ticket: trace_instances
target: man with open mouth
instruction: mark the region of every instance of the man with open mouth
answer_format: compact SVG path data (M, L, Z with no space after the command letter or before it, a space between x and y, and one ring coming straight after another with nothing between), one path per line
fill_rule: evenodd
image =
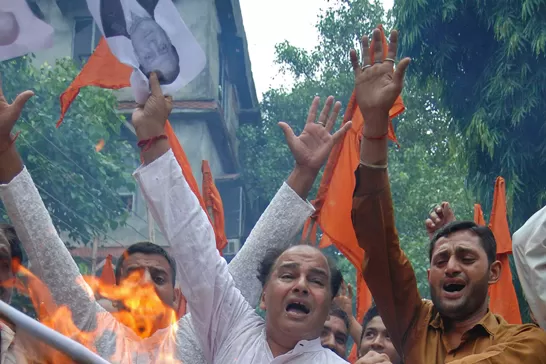
M373 36L375 47L369 51L367 36L362 39L362 63L352 51L351 58L356 80L356 99L366 122L362 130L361 161L357 170L352 213L353 225L359 244L367 253L363 265L363 274L393 344L405 364L462 363L546 363L546 334L535 325L510 325L501 317L490 312L488 308L488 287L498 281L502 267L496 259L496 242L490 228L478 226L473 222L454 222L439 230L430 242L430 265L428 273L432 302L422 300L419 294L414 270L401 248L395 224L394 211L388 175L388 140L389 110L403 89L404 73L410 62L409 58L402 59L394 68L398 41L398 32L392 32L387 50L383 49L380 29L374 29Z

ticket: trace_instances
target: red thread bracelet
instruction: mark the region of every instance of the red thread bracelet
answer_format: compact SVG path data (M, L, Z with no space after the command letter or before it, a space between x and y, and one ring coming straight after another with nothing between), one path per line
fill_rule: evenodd
M10 147L14 144L18 137L20 133L21 132L17 132L14 136L11 137L11 141L10 142L5 149L1 150L0 153L1 154L2 154L7 151L8 151Z
M163 134L161 135L152 137L152 138L140 140L137 144L139 148L141 148L143 152L148 151L155 142L164 139L168 139L167 135Z
M381 140L387 137L388 136L388 132L384 134L383 135L374 137L375 136L367 136L363 135L363 137L369 140Z

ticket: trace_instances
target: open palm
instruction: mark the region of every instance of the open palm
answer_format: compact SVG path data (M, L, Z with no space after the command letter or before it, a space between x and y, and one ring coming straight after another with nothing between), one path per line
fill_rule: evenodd
M374 47L370 51L367 36L362 38L362 66L357 58L356 51L352 50L350 55L355 77L355 89L357 101L363 115L374 112L388 112L402 91L405 72L410 62L409 58L402 59L394 71L393 63L397 53L398 43L398 32L392 31L390 35L390 41L388 46L387 57L384 57L384 53L382 35L380 29L375 29L373 33L373 41Z
M333 134L331 132L341 108L341 103L338 102L334 105L334 99L331 95L327 100L323 109L319 116L317 123L316 121L320 98L316 96L311 105L305 127L300 135L296 136L290 126L284 122L278 123L285 135L289 147L293 155L297 165L313 170L319 170L327 159L333 147L345 134L351 127L351 122L347 122L342 128ZM333 105L333 110L331 114L330 113Z

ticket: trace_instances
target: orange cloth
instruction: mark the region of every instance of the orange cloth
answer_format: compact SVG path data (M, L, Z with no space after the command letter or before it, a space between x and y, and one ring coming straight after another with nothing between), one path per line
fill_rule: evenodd
M498 177L495 186L492 211L491 214L489 227L493 232L497 245L497 258L502 264L502 269L499 281L495 284L490 286L489 290L490 300L490 310L494 313L501 315L506 321L512 324L521 324L522 322L516 293L513 284L511 271L509 263L509 255L512 254L512 242L507 217L505 182L502 177Z
M81 71L67 89L60 95L61 114L56 126L59 127L63 120L65 115L73 101L79 93L81 88L88 86L95 86L110 89L119 89L131 86L129 80L132 72L132 68L118 61L116 57L110 52L107 42L103 36L95 50Z
M485 226L486 224L481 206L480 204L475 204L474 207L474 222L479 225Z
M337 248L357 269L357 278L362 276L361 263L364 258L364 252L358 245L356 237L351 221L352 195L355 185L355 178L354 173L360 161L360 142L364 120L356 102L355 93L353 92L344 117L344 124L352 119L352 126L342 141L335 146L327 162L317 195L317 199L313 202L316 210L312 218L317 220L320 227L324 234L319 245L320 249L326 247L333 243ZM372 299L369 291L363 279L358 279L357 288L357 319L361 320L371 304ZM402 99L399 95L390 111L389 115L391 119L402 113L405 109ZM398 144L392 123L389 121L388 138ZM386 58L388 46L383 27L379 25L382 34L384 54ZM370 50L374 47L375 43L371 41ZM370 52L373 63L373 52Z
M111 286L116 284L115 274L112 263L112 255L108 255L105 262L100 278L101 283L104 284L109 285Z
M221 255L228 243L225 231L225 224L223 203L219 192L215 185L208 161L204 160L202 162L202 173L203 177L202 186L203 197L207 212L211 211L212 215L212 221L215 234L217 248Z

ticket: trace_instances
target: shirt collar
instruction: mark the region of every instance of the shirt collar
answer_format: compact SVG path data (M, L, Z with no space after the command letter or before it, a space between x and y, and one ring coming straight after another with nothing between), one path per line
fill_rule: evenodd
M497 332L499 325L499 323L494 314L488 310L485 316L473 327L469 330L474 332L478 330L484 330L486 334L490 336L494 336ZM436 313L430 322L429 325L434 328L442 331L446 330L444 328L443 321L439 313L437 311Z
M326 350L322 347L320 338L316 338L318 339L310 340L302 340L297 343L292 352L296 354L307 352L311 352L324 350Z

